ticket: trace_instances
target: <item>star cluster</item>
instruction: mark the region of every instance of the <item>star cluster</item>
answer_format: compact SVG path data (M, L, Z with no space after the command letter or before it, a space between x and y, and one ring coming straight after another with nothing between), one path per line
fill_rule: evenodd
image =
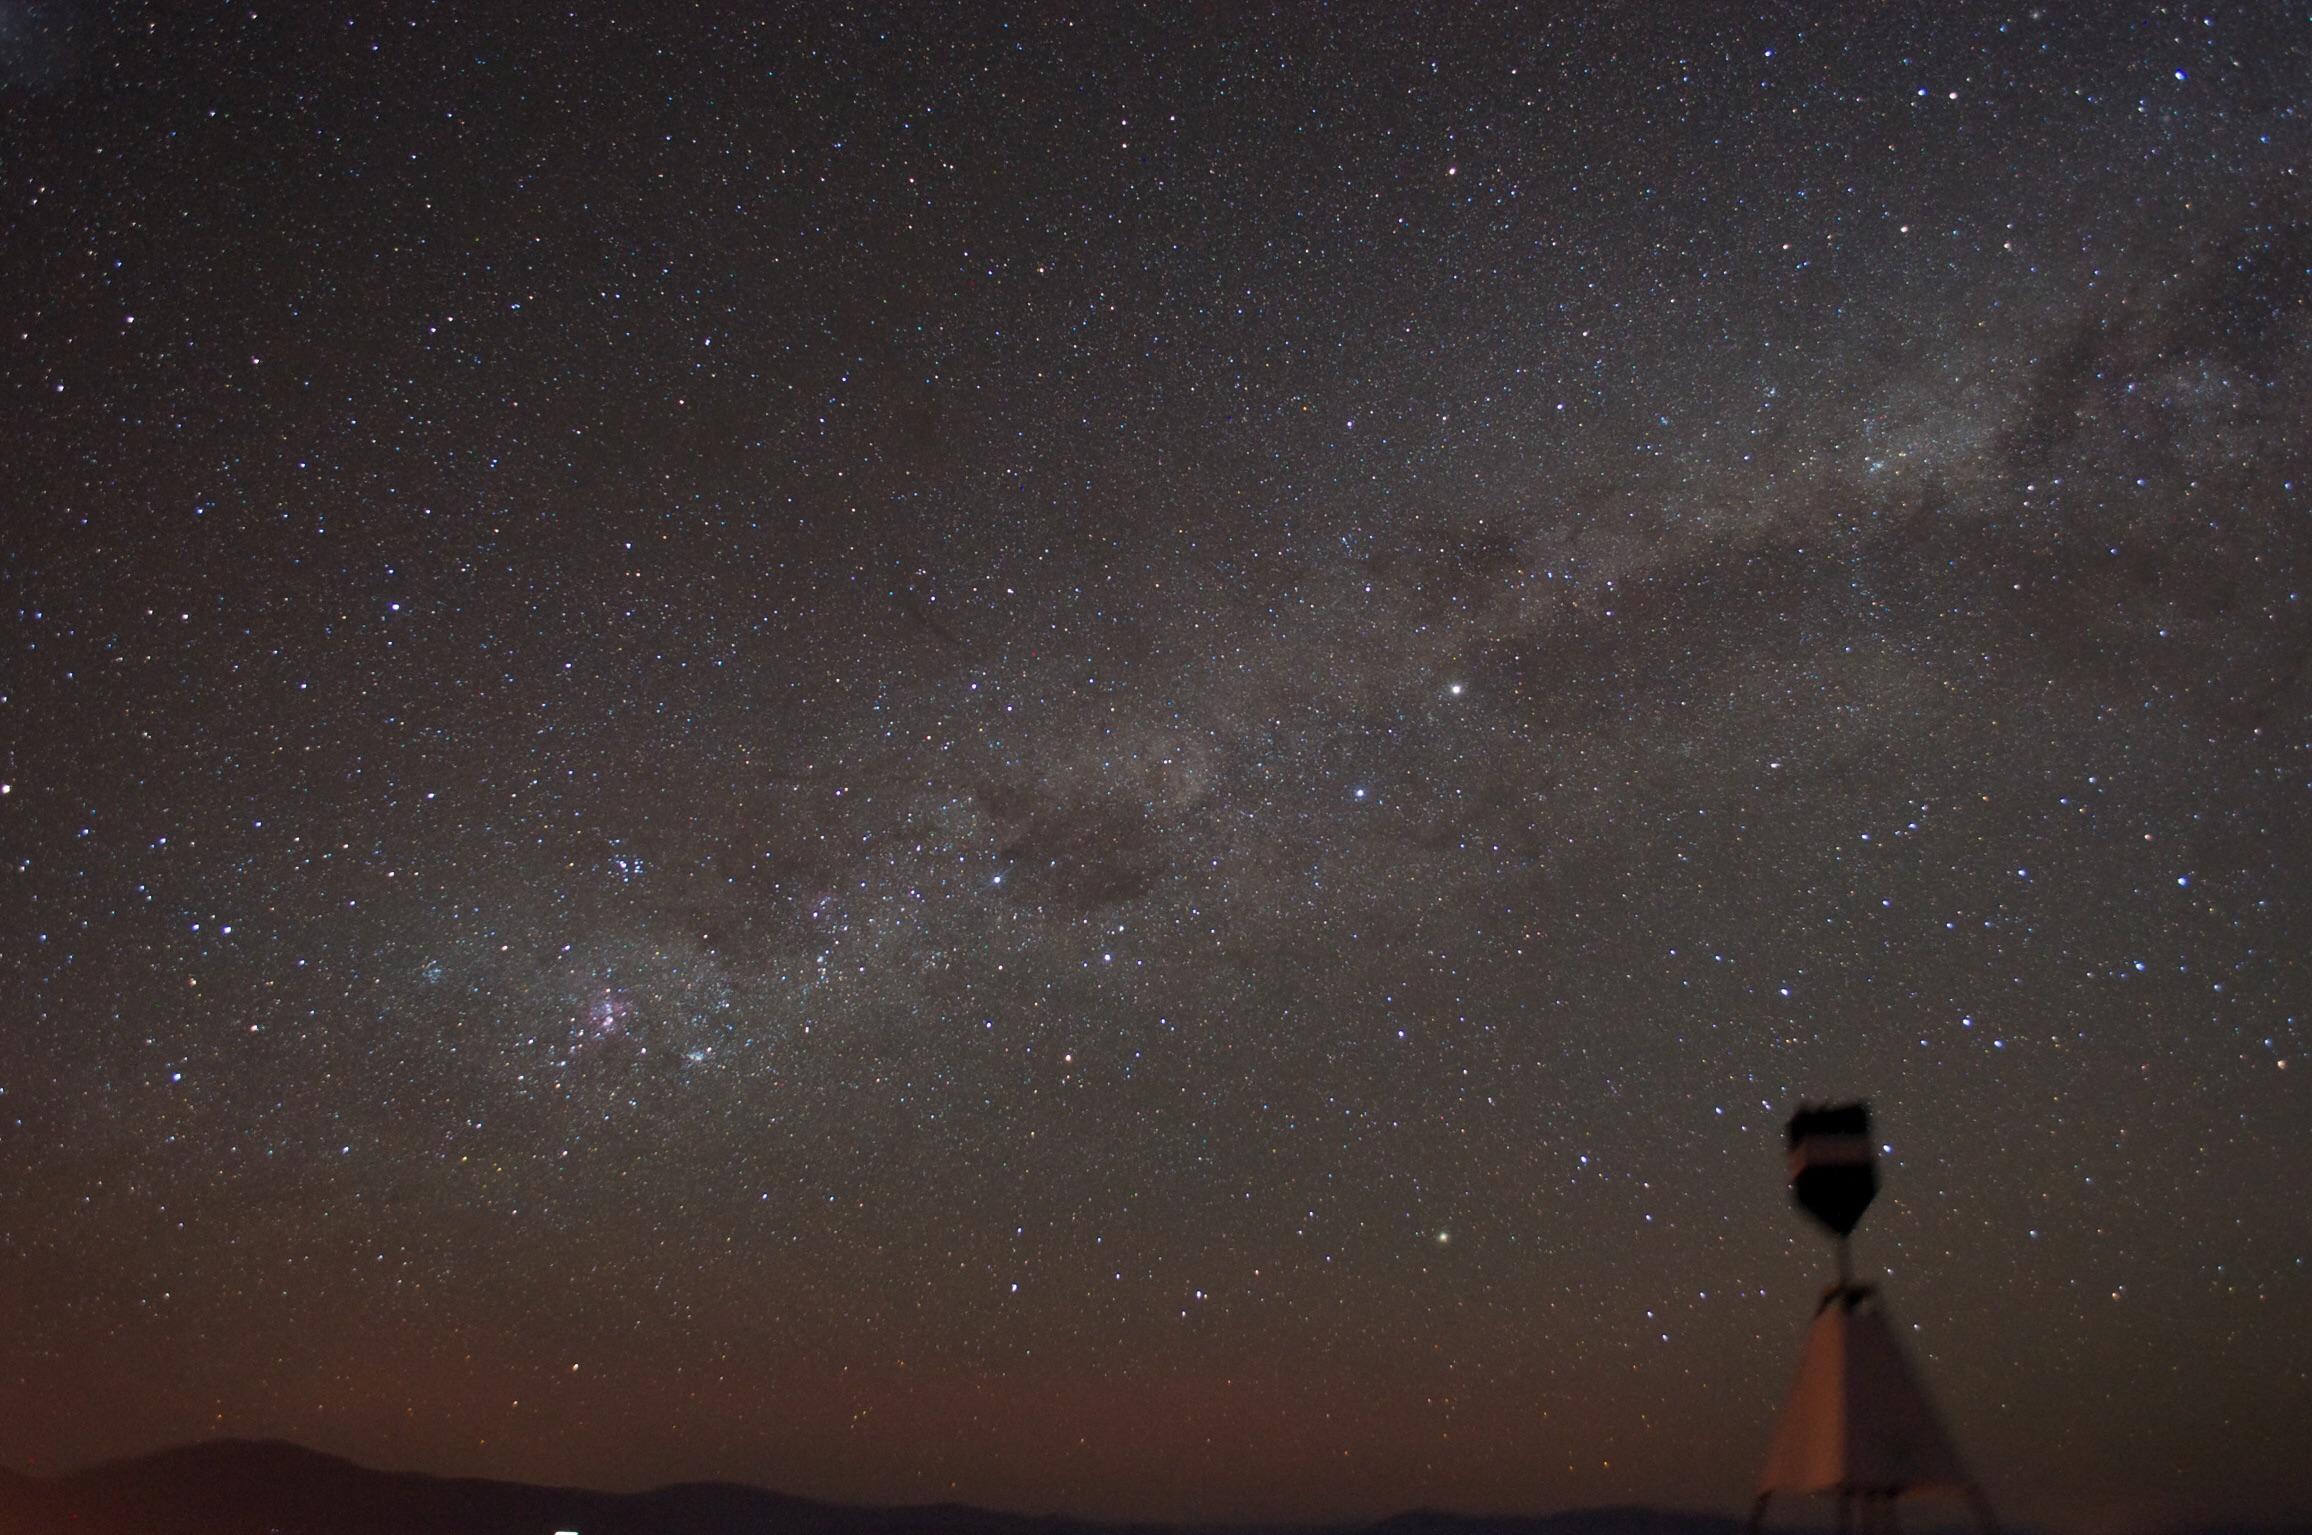
M2305 935L2312 930L2312 219L2305 20L2260 7L1305 6L448 8L386 0L347 7L18 7L0 20L5 503L0 1084L0 1455L35 1470L215 1432L276 1435L422 1468L624 1486L716 1475L818 1495L1218 1519L1641 1501L1726 1509L1745 1496L1827 1260L1781 1186L1780 1122L1802 1096L1872 1096L1888 1188L1857 1241L2001 1511L2056 1524L2297 1512L2312 1366Z

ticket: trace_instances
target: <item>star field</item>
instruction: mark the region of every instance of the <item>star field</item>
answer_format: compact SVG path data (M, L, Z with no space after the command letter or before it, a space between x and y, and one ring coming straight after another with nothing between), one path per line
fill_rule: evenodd
M1 672L0 1457L38 1471L215 1433L283 1436L395 1466L621 1487L731 1477L814 1495L1172 1518L1320 1518L1645 1501L1726 1511L1745 1499L1829 1256L1784 1189L1780 1125L1801 1097L1871 1097L1887 1189L1856 1240L2001 1514L2057 1527L2302 1513L2312 1382L2307 846L2312 846L2312 32L2278 8L1591 6L640 7L11 7L0 13L6 670Z

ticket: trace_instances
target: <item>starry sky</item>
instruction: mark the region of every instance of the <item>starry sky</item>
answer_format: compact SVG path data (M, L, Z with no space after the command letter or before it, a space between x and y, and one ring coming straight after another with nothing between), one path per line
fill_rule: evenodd
M624 1487L713 1475L819 1496L1195 1519L1745 1503L1830 1254L1787 1199L1780 1126L1802 1097L1870 1096L1886 1188L1856 1242L2000 1512L2066 1529L2303 1510L2312 1395L2312 975L2312 122L2312 21L2275 5L906 5L0 4L1 609L0 1462L45 1471L211 1434L280 1435L390 1466Z

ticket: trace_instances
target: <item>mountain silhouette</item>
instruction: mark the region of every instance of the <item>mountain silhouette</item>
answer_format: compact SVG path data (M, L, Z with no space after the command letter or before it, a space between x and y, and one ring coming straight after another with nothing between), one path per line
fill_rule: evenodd
M46 1480L0 1471L0 1529L19 1535L548 1535L565 1530L587 1535L1167 1535L1171 1527L1012 1514L950 1504L887 1508L830 1504L733 1483L686 1483L630 1494L376 1470L292 1443L227 1439L171 1448ZM1364 1535L1737 1535L1738 1520L1636 1509L1603 1509L1536 1518L1487 1518L1417 1510L1362 1529ZM1351 1535L1357 1526L1297 1529L1291 1535ZM1286 1535L1279 1530L1236 1529L1227 1535Z
M48 1479L0 1469L0 1531L8 1535L552 1535L559 1530L588 1535L1192 1535L1180 1527L1013 1514L953 1504L874 1508L828 1503L740 1484L689 1482L631 1494L378 1470L290 1442L223 1439L171 1448ZM1464 1515L1422 1508L1364 1525L1228 1527L1205 1535L1742 1535L1742 1519L1637 1507L1604 1507L1537 1516ZM2312 1535L2312 1525L2196 1526L2186 1535ZM1775 1518L1777 1530L1821 1528L1818 1509ZM1938 1511L1923 1507L1905 1525L1924 1531L1946 1526Z

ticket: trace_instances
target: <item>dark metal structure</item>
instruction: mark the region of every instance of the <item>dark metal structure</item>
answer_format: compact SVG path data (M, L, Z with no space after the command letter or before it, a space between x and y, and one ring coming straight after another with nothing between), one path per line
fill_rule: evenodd
M1788 1122L1788 1162L1793 1198L1836 1239L1838 1278L1823 1294L1802 1350L1799 1367L1770 1446L1748 1528L1759 1532L1769 1499L1776 1491L1835 1496L1838 1534L1895 1532L1897 1499L1912 1493L1939 1490L1964 1497L1984 1535L1997 1529L1989 1504L1961 1464L1951 1439L1904 1350L1873 1285L1854 1282L1848 1240L1879 1189L1868 1104L1856 1102L1800 1106Z
M1822 1106L1800 1105L1787 1124L1788 1160L1793 1196L1803 1209L1836 1237L1840 1283L1851 1283L1847 1240L1876 1196L1878 1182L1868 1103L1856 1101Z

